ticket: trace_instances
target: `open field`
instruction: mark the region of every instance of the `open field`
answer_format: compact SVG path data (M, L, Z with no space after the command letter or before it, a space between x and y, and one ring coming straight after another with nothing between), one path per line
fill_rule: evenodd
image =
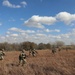
M64 50L56 53L57 54L52 54L50 50L38 50L38 55L36 57L32 57L32 56L27 57L27 63L26 65L22 67L21 64L19 67L18 64L18 56L20 52L18 51L14 51L6 52L6 56L5 56L3 61L0 61L0 75L75 75L75 50L71 50L67 51ZM25 53L28 55L28 52Z

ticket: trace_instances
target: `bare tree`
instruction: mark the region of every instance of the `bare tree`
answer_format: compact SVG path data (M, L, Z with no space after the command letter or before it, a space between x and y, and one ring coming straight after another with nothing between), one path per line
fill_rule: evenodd
M55 44L57 47L61 47L65 45L66 44L62 41L56 41Z

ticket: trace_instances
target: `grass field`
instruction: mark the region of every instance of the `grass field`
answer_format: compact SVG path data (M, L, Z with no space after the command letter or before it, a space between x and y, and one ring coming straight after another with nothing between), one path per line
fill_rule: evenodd
M20 53L19 51L14 51L6 52L6 57L5 55L4 60L0 61L0 75L75 75L75 50L71 50L67 51L64 50L56 53L57 54L52 54L50 50L38 50L38 53L36 57L28 56L27 59L27 64L24 65L26 66L24 66L19 65L18 67L18 57ZM28 55L28 52L25 53Z

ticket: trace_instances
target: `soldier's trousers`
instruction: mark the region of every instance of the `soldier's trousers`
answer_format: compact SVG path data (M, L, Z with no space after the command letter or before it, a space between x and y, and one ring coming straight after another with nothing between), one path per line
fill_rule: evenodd
M19 65L22 64L22 67L25 63L26 65L26 59L21 59L23 60L19 60Z

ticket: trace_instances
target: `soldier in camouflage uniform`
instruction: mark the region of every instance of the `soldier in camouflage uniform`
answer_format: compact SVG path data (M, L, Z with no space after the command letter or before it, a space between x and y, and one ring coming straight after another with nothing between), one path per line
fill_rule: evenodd
M33 57L37 55L35 54L39 53L34 49L30 50L29 51L29 55L32 55Z
M34 49L33 51L32 49L32 55L33 57L37 55L35 54L39 53Z
M3 60L5 55L4 49L3 48L0 52L0 60Z
M24 51L23 49L19 56L19 64L20 66L21 62L23 67L26 62L26 53L25 55Z
M52 53L55 54L56 53L56 49L54 45L52 48Z

